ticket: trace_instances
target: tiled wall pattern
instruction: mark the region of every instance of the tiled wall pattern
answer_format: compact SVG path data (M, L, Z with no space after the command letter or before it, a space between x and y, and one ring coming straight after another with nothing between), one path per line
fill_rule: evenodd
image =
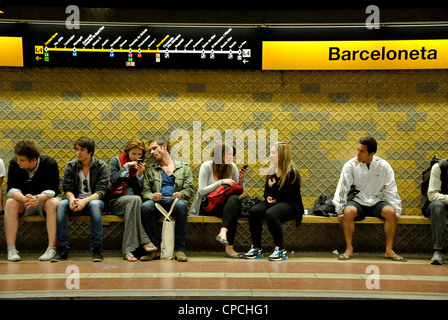
M255 133L258 146L265 147L260 143L263 128L268 139L272 138L270 129L278 129L278 139L291 144L295 161L301 170L302 180L302 194L305 206L310 210L319 194L333 194L343 163L356 155L358 140L367 134L375 137L379 143L378 156L388 160L394 169L400 195L403 200L404 215L420 215L420 185L421 174L434 154L447 158L448 154L448 74L446 70L412 71L364 71L286 72L241 71L105 69L35 68L0 68L0 157L8 164L14 144L22 138L31 138L39 141L44 153L54 157L58 162L62 176L66 163L74 157L73 141L81 135L88 135L97 141L96 156L109 162L111 157L119 154L128 140L136 135L145 141L156 135L176 137L171 143L182 151L176 155L188 157L196 178L203 157L197 149L205 149L215 134L225 136L226 132ZM264 180L258 169L265 167L259 155L250 165L245 195L262 195ZM236 159L240 166L254 158L247 141Z

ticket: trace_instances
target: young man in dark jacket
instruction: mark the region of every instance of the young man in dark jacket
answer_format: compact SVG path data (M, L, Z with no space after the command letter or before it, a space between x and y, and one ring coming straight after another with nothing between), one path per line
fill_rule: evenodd
M7 193L8 198L5 205L5 212L4 223L9 261L20 261L21 259L15 246L19 222L19 216L36 215L46 216L48 237L48 247L46 252L38 259L42 261L49 260L56 254L56 209L59 201L57 197L60 195L59 182L59 171L57 163L52 157L44 155L40 155L40 146L33 140L21 140L16 145L14 149L15 156L9 162Z
M435 251L431 260L431 264L436 265L441 265L444 263L443 248L443 244L446 226L446 222L448 215L448 160L443 160L433 165L431 172L428 189L428 198L431 202L428 208L429 216L431 220L431 225L434 241L434 249Z
M72 160L66 165L64 173L64 179L62 187L65 193L66 199L61 201L58 205L57 210L57 254L51 261L67 260L69 248L68 233L68 215L90 215L91 221L92 248L93 254L93 262L103 261L101 248L103 231L102 224L102 212L104 208L104 204L103 200L107 192L109 180L109 168L105 162L94 157L95 142L91 138L85 137L81 137L74 143L77 159Z

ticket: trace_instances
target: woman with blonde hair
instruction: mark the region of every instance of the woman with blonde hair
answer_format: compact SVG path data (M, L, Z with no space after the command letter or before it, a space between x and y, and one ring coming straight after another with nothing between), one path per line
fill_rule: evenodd
M124 259L130 262L138 261L132 252L141 247L147 252L154 251L158 249L152 244L141 223L141 209L142 201L140 196L143 184L144 173L146 166L144 161L146 150L145 143L139 139L134 138L129 141L124 150L124 153L111 159L110 187L108 195L110 210L113 215L124 215L125 222L122 246L122 250Z
M270 155L271 167L269 168L265 183L264 196L265 201L259 203L250 209L249 214L249 218L250 230L253 243L250 250L245 255L246 259L263 258L263 252L261 248L262 232L262 222L265 218L269 230L273 238L275 246L274 251L268 258L272 261L282 261L287 260L287 253L284 248L283 237L282 223L291 220L296 219L296 227L301 223L304 210L300 190L300 174L298 169L292 160L292 155L289 145L282 143L278 143L271 147Z
M198 190L190 209L190 214L195 215L199 214L203 215L216 216L222 218L222 223L220 231L216 238L216 240L225 246L225 256L229 258L244 258L244 255L235 251L233 246L235 237L239 213L239 195L231 195L226 198L224 202L217 204L211 211L207 212L201 207L202 199L222 185L225 184L233 186L237 183L243 185L245 176L247 169L243 168L238 171L236 164L232 162L236 152L235 148L225 143L215 145L215 147L212 153L212 159L205 161L201 166L199 173L198 186Z

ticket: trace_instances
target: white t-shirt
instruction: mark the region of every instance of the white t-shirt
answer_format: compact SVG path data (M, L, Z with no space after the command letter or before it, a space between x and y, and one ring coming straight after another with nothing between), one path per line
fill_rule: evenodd
M3 160L1 158L0 160L0 178L3 177L7 176L6 175L6 172Z

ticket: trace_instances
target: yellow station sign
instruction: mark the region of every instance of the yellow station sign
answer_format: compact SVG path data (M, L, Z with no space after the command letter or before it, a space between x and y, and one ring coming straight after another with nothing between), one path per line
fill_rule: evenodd
M23 54L22 41L22 37L8 37L0 36L0 66L19 67L23 67Z
M390 40L336 41L263 41L262 70L357 70L390 69L448 69L448 40L442 39L435 40Z

